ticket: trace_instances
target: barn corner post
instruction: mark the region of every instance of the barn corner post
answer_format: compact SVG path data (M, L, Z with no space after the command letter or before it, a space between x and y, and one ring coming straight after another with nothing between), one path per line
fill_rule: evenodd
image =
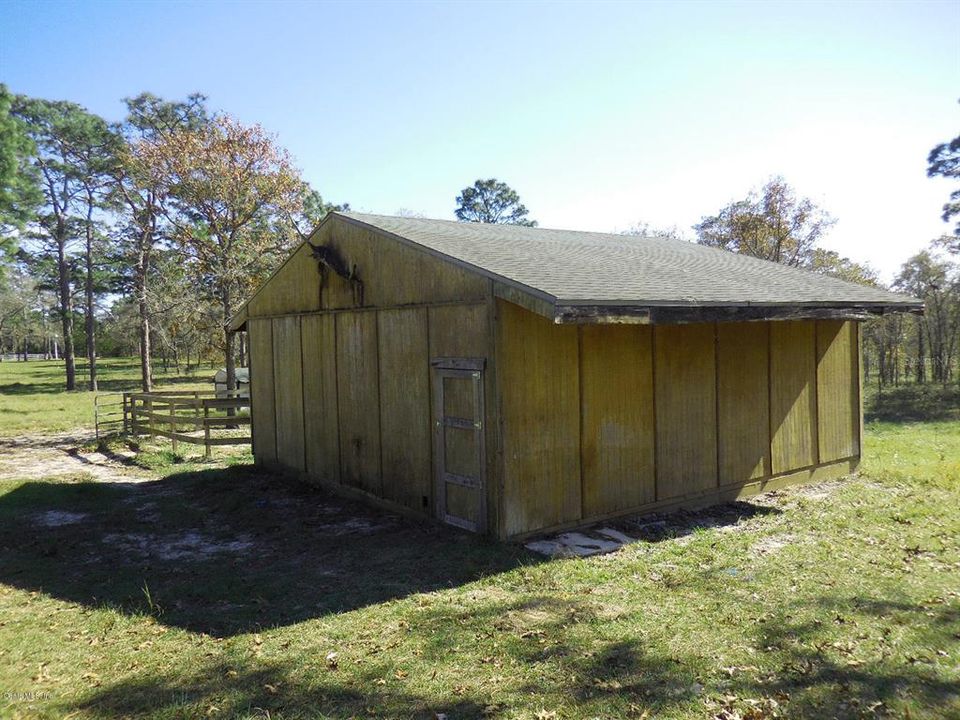
M504 497L503 470L504 466L501 386L499 378L499 358L497 338L498 314L495 282L491 279L488 283L486 292L487 354L487 374L485 406L485 420L487 429L486 446L487 455L486 464L486 472L488 484L487 499L487 533L498 540L507 540L504 522Z

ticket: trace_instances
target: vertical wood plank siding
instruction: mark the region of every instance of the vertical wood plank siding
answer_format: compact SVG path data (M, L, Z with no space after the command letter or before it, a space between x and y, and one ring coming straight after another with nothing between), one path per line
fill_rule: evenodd
M716 409L715 330L714 324L693 324L674 326L656 326L655 331L655 371L657 500L663 500L709 489L717 485L717 432Z
M429 303L483 301L487 292L487 283L484 279L457 266L397 242L386 239L368 230L345 223L328 223L323 226L312 242L334 248L350 268L356 265L358 277L363 282L363 305L370 307L386 307ZM357 298L351 283L331 273L327 273L326 285L321 292L322 309L347 309L356 307Z
M859 430L859 380L856 329L853 323L837 321L818 321L817 326L817 361L818 413L820 462L826 462L856 455L860 453Z
M338 484L340 480L340 451L338 413L335 315L303 315L301 322L303 375L304 422L306 469L310 477L329 484Z
M470 477L477 463L456 432L435 433L437 388L430 358L483 358L487 527L504 538L626 513L738 494L743 486L754 492L768 483L816 476L812 469L857 459L861 450L860 328L853 322L791 321L663 326L559 325L496 296L493 281L341 220L325 224L312 241L334 248L363 281L362 299L347 281L328 273L325 288L308 246L301 246L248 305L254 452L258 462L280 462L326 484L341 484L423 514L434 513L437 437L445 438L451 473ZM472 518L480 509L477 492L453 483L446 508L455 515ZM469 410L453 388L448 394L448 412L455 418Z
M407 310L386 310L378 313L380 420L384 497L415 510L428 511L432 505L432 495L429 368L427 310L420 308Z
M362 303L364 307L388 307L415 304L457 302L480 302L485 299L489 286L486 280L457 266L396 242L385 239L370 231L344 223L329 223L324 225L313 239L312 243L335 248L348 267L357 267L357 276L363 283ZM247 309L249 318L311 312L323 309L352 309L357 307L359 298L350 282L328 271L323 287L317 262L311 255L311 248L304 242L250 300Z
M382 497L380 425L380 411L377 327L376 314L371 312L345 312L336 315L338 412L340 438L341 483Z
M506 534L510 535L577 520L581 515L580 452L580 420L578 334L576 326L558 325L509 303L498 302L498 370L504 389L502 400L504 472L504 519Z
M252 427L256 462L276 462L277 456L275 414L275 398L273 360L272 322L268 319L248 321L248 329L252 370L250 379Z
M777 474L817 464L818 449L817 442L816 322L812 321L783 321L770 324L770 414L772 473Z
M310 247L303 243L278 270L269 283L251 299L248 308L248 315L252 317L316 311L320 309L320 278L316 261L312 258Z
M594 326L582 327L580 354L581 375L583 494L583 514L588 517L605 514L655 501L653 382L652 367L652 329L648 326Z
M857 325L803 321L658 326L654 327L587 325L580 329L577 366L572 362L573 342L564 326L552 325L509 303L500 302L497 339L503 410L505 536L515 536L542 528L568 525L681 500L695 502L696 498L772 479L859 455ZM576 423L580 423L581 511L571 519L578 477L572 451ZM576 383L580 390L579 418L571 401Z
M771 474L770 451L769 397L769 325L765 323L722 323L717 325L718 457L720 484L728 484L766 476Z
M301 471L305 470L304 447L304 429L300 319L297 315L273 319L273 356L276 420L277 460L287 466Z

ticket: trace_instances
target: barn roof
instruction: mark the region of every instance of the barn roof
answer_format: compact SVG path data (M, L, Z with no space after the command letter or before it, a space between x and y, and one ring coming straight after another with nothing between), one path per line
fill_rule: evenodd
M508 299L528 298L531 308L562 322L675 322L722 319L759 319L781 317L857 317L893 311L922 311L922 302L907 296L843 281L832 277L681 240L503 225L352 213L334 213L346 221L368 227L497 280Z

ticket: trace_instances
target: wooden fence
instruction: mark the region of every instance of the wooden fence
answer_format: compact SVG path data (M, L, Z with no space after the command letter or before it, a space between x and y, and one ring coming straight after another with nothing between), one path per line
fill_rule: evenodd
M227 394L232 397L216 397L213 392L197 391L123 392L123 429L125 434L158 436L171 439L173 452L177 451L179 442L205 446L205 457L210 458L212 446L251 444L249 430L241 436L213 434L214 430L236 430L245 426L250 427L251 420L248 412L250 400L239 395L237 390Z

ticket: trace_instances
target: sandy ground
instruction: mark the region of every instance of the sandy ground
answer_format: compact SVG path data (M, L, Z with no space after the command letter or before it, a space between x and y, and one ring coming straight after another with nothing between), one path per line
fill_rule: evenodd
M215 556L246 557L258 542L253 536L230 527L219 527L209 518L202 527L165 528L158 510L157 498L177 492L152 481L163 479L131 464L134 453L122 454L91 452L85 450L93 445L93 433L75 431L66 433L0 438L0 480L47 480L54 479L123 484L128 494L120 501L133 507L142 526L132 532L125 528L100 534L99 541L110 548L122 550L125 555L147 561L173 562L205 560ZM373 534L396 528L399 517L325 495L320 499L271 498L270 505L272 514L308 521L313 531L323 533L330 538ZM34 526L48 528L101 523L102 519L96 514L60 509L50 509L31 514L30 519ZM261 543L257 553L263 554L265 550Z
M19 436L0 439L0 480L74 477L80 479L93 479L104 482L131 482L150 479L149 475L143 471L124 463L122 457L110 457L98 452L84 452L80 449L93 441L93 434L82 431L45 435Z
M691 541L693 530L711 528L721 532L735 532L754 528L751 518L764 515L766 510L780 511L795 506L801 500L824 500L841 487L846 480L840 479L805 485L798 485L758 494L738 502L721 504L694 511L679 511L620 518L607 525L596 525L581 530L547 535L525 543L525 547L537 553L551 557L583 557L614 552L623 546L637 542L670 539L673 543L684 544ZM759 539L753 547L754 552L762 555L775 553L787 546L801 541L788 533Z

